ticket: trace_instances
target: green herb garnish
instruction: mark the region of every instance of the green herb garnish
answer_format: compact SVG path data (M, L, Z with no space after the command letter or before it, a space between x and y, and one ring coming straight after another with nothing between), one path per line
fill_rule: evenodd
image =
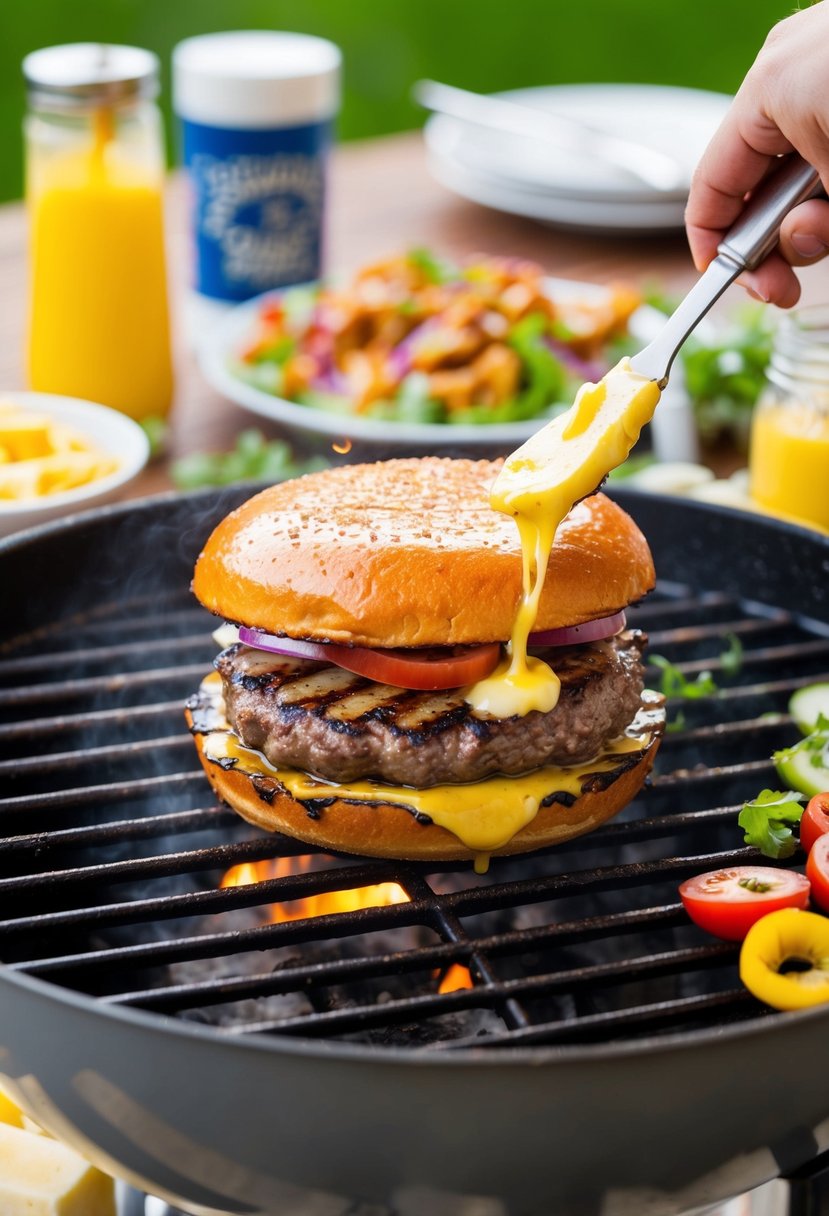
M410 264L419 270L430 284L444 284L455 280L458 276L458 269L438 258L427 249L419 247L409 250L406 256Z
M791 759L797 756L806 756L811 766L815 768L829 768L829 718L820 713L815 729L794 745L774 752L772 757L775 762Z
M693 334L681 352L687 389L692 401L699 432L705 441L711 442L723 436L731 437L744 449L746 445L752 410L765 385L766 371L771 354L772 336L771 312L760 305L746 304L733 315L731 323L714 344L707 343Z
M738 819L739 826L744 829L745 843L757 848L765 856L776 859L787 858L793 854L797 844L789 824L799 824L804 809L799 804L805 800L804 794L790 790L776 791L765 789L753 800L745 803Z
M209 486L221 486L247 480L281 481L326 467L328 462L318 457L305 461L297 461L288 445L280 440L268 441L256 428L240 432L234 449L228 452L211 452L188 455L175 462L171 469L172 478L178 488L187 490Z
M691 681L677 666L661 655L650 655L649 662L661 671L660 689L665 697L678 697L691 700L713 695L719 691L710 671L702 671Z
M165 418L157 415L151 415L141 420L140 425L148 439L150 447L150 459L155 458L161 454L165 447L169 431L169 426Z
M739 637L735 634L730 632L725 636L728 643L728 649L722 652L720 656L720 662L723 673L728 676L732 677L738 674L742 666L744 649Z
M650 656L649 662L661 671L660 690L665 697L693 700L718 695L720 690L711 672L707 670L698 673L695 679L691 680L674 664L664 656L656 654ZM742 666L743 650L742 644L736 634L730 633L725 636L729 644L727 649L720 654L720 662L723 672L730 677L736 675ZM673 719L667 725L666 729L670 732L678 731L684 728L686 721L684 713L680 709Z

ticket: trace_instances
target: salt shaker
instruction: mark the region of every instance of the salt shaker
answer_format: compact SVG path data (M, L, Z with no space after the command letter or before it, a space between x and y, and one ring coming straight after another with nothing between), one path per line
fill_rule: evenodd
M191 218L194 262L192 283L198 299L215 304L217 310L267 290L316 280L321 273L326 163L339 96L340 50L332 43L310 35L261 30L211 34L188 39L176 46L173 56L174 107L181 121L183 157L191 191Z

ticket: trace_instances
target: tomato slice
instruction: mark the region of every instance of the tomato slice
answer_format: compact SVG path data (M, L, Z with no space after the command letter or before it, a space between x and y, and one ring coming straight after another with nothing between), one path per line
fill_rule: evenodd
M679 893L687 913L698 926L720 938L737 941L743 939L752 925L768 913L785 907L806 908L809 899L810 885L807 877L792 871L762 866L740 866L710 872L688 879L679 887ZM826 888L829 895L829 875Z
M501 650L500 642L471 647L439 648L431 652L396 650L376 650L330 644L324 647L328 661L377 682L414 690L436 690L452 688L474 683L491 674L498 662Z
M477 682L492 673L499 660L501 651L500 642L479 645L400 650L352 647L334 643L321 643L270 635L250 627L240 626L239 638L245 644L270 652L331 663L377 682L414 690L436 690L453 688Z
M800 826L800 845L808 854L818 838L829 832L829 792L815 795L809 802L802 816Z
M806 870L807 876L811 884L813 899L823 911L829 912L829 834L824 833L817 838L809 853Z

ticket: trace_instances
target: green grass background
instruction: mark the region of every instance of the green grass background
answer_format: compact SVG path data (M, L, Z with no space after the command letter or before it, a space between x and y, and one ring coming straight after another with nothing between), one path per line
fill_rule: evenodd
M483 92L526 85L588 81L641 81L685 85L734 92L771 25L792 11L792 4L774 0L389 0L0 0L0 199L20 197L22 156L20 125L25 106L19 61L31 49L62 42L96 40L137 44L158 52L164 65L164 103L169 122L169 54L175 42L194 33L241 28L280 28L324 35L341 45L345 59L344 99L339 131L344 140L416 127L423 117L409 99L410 84L423 74Z

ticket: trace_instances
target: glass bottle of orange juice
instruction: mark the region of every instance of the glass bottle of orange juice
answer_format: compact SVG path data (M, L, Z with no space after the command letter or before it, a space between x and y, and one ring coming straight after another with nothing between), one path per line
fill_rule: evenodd
M80 397L111 406L135 418L165 415L170 405L173 389L164 244L162 196L164 169L162 126L154 99L158 91L158 59L148 51L130 47L88 44L48 47L27 56L23 65L29 96L29 111L25 126L27 150L27 197L30 217L31 295L28 353L29 378L32 389Z
M829 530L829 304L800 309L782 316L776 335L768 372L768 385L755 410L752 422L749 460L751 497L761 506L780 516Z

